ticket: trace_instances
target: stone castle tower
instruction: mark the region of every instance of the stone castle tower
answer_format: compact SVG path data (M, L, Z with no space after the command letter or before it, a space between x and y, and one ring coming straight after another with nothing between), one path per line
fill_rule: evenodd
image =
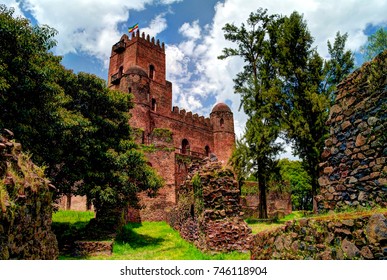
M132 34L130 39L128 35L123 35L118 43L113 45L110 60L108 76L108 86L112 89L130 93L134 96L134 107L131 112L130 126L134 128L136 141L146 147L146 155L151 166L155 168L164 179L166 185L159 193L157 198L149 198L144 195L140 197L146 208L140 211L141 220L165 220L165 209L176 204L176 190L186 177L188 164L195 159L201 159L214 153L222 164L226 165L231 155L235 140L233 113L225 103L219 103L214 106L209 118L202 117L172 105L172 83L166 80L165 45L156 40L138 32ZM139 218L132 215L134 220Z

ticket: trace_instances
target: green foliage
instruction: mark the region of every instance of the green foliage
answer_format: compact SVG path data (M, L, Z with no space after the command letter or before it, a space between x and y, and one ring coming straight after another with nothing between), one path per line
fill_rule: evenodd
M278 164L280 169L280 173L282 180L290 185L292 202L293 209L302 210L312 210L311 178L303 167L302 162L298 161L291 161L287 159L281 159Z
M348 37L348 34L341 35L338 31L333 46L328 40L328 51L331 59L325 61L323 70L324 78L324 86L323 90L326 91L332 103L333 103L335 97L334 93L336 89L336 85L338 84L350 73L354 66L354 61L353 54L350 50L345 50L345 44Z
M268 15L266 10L258 9L256 13L252 13L248 19L247 26L243 25L239 28L232 24L226 24L224 28L225 38L238 44L237 48L226 48L219 58L224 59L231 56L241 56L246 63L242 72L238 74L235 80L235 92L241 95L241 104L249 118L246 124L245 143L246 149L238 148L234 157L234 167L241 162L245 162L245 167L237 167L243 178L243 170L256 170L256 177L261 184L265 185L276 164L273 159L281 148L275 141L280 135L285 137L288 142L292 144L295 152L303 161L304 166L311 177L312 193L317 194L318 165L328 129L325 124L336 83L345 77L350 71L353 65L353 56L351 52L345 50L345 42L348 34L341 35L337 33L334 44L328 43L328 47L331 58L325 61L318 55L316 49L312 47L313 39L302 16L294 11L290 16ZM245 160L242 154L250 152L254 155L255 160ZM256 166L252 168L247 167L251 164Z
M366 60L370 60L372 59L380 53L387 49L387 31L386 29L381 27L375 33L370 35L367 39L367 41L363 47L362 45L361 51L363 55Z
M232 157L232 165L239 174L239 181L246 176L245 170L253 170L253 174L257 177L259 185L260 202L259 218L267 218L266 199L267 184L272 168L275 164L275 156L281 151L281 147L276 140L280 133L281 127L279 110L280 100L279 81L276 76L273 67L274 61L271 51L275 47L272 40L267 39L269 35L276 33L278 16L268 16L266 10L260 9L255 13L251 13L247 21L247 28L243 22L240 28L232 24L226 24L223 28L227 40L237 43L237 48L225 48L219 59L225 59L231 56L241 56L245 62L243 72L239 72L234 80L236 93L241 95L241 105L248 116L243 141L237 142L237 146ZM248 163L250 167L246 167Z
M155 128L152 132L152 136L161 139L166 142L169 143L171 143L173 139L173 134L169 129L159 128Z
M130 94L108 89L104 80L90 74L84 73L75 74L60 65L61 58L53 55L48 51L56 44L53 38L57 31L45 26L31 26L27 19L13 18L13 10L1 5L0 10L0 100L0 128L7 128L13 131L23 145L33 156L33 160L46 166L46 172L58 189L58 195L72 193L85 194L96 205L97 217L106 216L113 218L121 214L107 210L113 208L124 209L130 200L131 206L137 206L137 192L147 191L153 196L163 182L147 164L146 160L139 147L132 141L131 129L128 124L130 115L129 111L133 106Z

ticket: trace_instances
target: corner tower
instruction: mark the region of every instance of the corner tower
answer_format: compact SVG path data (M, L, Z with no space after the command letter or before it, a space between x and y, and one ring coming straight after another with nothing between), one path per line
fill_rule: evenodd
M232 150L235 144L235 136L234 127L233 114L230 108L224 103L218 103L213 109L210 115L210 118L213 129L214 147L214 152L223 165L226 165L232 153Z

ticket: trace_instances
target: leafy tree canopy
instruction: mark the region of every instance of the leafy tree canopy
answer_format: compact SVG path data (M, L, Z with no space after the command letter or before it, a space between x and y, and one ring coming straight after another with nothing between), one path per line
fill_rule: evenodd
M131 138L131 129L128 124L129 112L133 105L129 94L107 89L105 81L93 75L85 73L76 74L60 65L61 59L48 51L55 45L54 37L57 31L47 26L32 26L26 18L13 18L13 11L0 4L0 128L7 128L13 131L25 148L31 152L35 162L46 165L47 173L58 189L58 194L77 193L87 195L97 208L97 216L120 217L120 213L111 213L110 209L124 209L129 203L137 207L137 192L146 190L153 195L163 182L148 165L145 157Z

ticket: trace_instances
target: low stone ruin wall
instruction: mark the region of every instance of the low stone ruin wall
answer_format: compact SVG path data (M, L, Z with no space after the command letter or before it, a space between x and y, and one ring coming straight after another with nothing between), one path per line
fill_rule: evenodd
M21 152L21 145L9 139L13 137L12 132L6 131L5 135L0 135L0 259L22 259L26 260L37 259L56 259L58 256L58 246L56 238L54 234L51 230L52 204L52 193L54 188L44 176L43 170L32 163L28 156Z
M270 219L277 218L281 218L292 213L292 209L291 194L289 193L281 193L277 192L269 191L267 195L267 206L268 216ZM246 195L240 199L241 208L244 213L244 218L258 218L259 214L259 195Z
M176 207L168 213L167 218L168 223L175 229L179 231L182 237L187 240L194 243L197 247L204 251L214 251L218 252L237 251L245 251L249 249L249 243L251 239L251 230L242 218L243 214L239 206L240 192L233 173L230 169L222 167L220 162L207 160L202 162L196 162L189 167L189 172L185 183L181 185L178 191L178 199Z
M329 119L326 124L330 126L330 136L325 142L325 147L322 157L324 161L320 166L322 173L319 182L321 189L321 193L317 198L319 210L358 206L378 206L387 207L387 108L387 50L372 61L364 65L339 84L336 100L330 111Z
M312 259L317 260L358 259L366 259L387 260L387 212L376 214L367 214L357 217L353 217L349 214L342 214L335 217L301 219L296 221L290 221L284 226L272 231L264 231L254 236L251 249L251 259L257 260L274 259L291 260Z

